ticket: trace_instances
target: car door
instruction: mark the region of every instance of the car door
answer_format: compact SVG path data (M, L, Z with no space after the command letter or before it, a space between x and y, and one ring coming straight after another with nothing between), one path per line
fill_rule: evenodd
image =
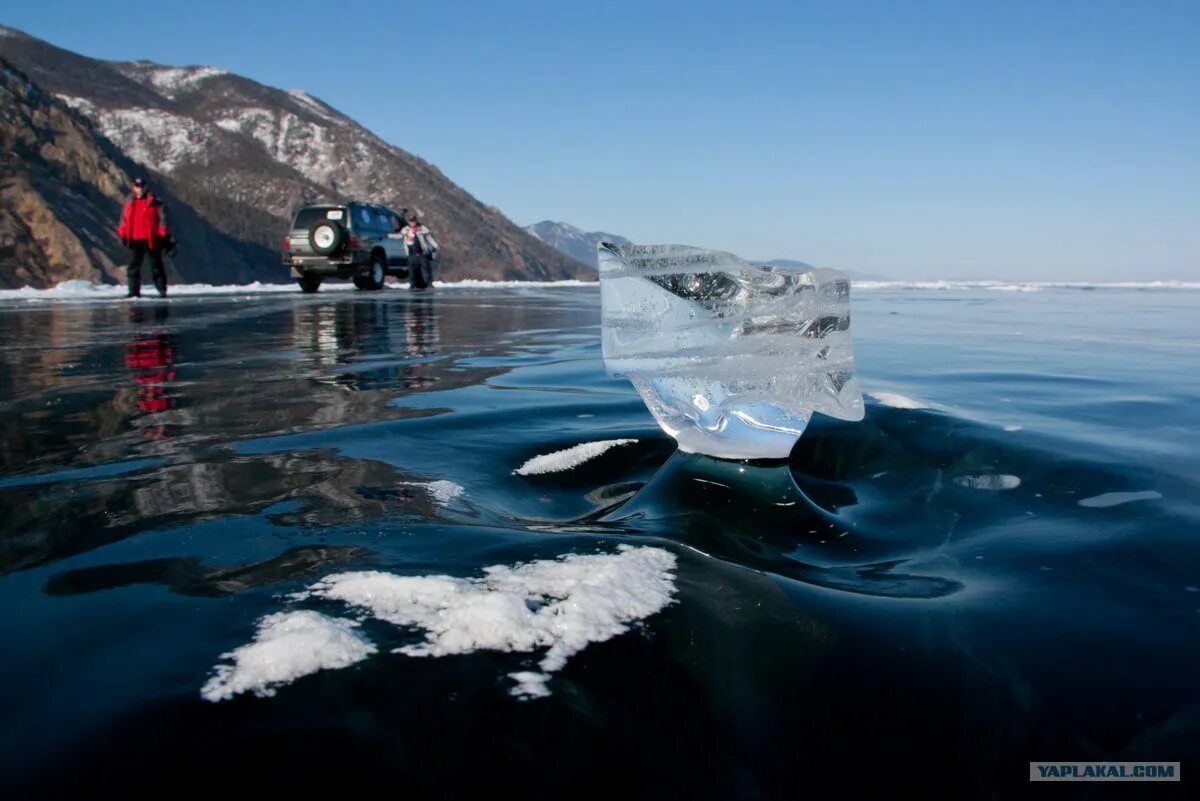
M403 235L399 232L405 223L401 217L387 209L386 215L390 232L385 239L385 248L388 254L389 263L394 266L407 266L407 249Z

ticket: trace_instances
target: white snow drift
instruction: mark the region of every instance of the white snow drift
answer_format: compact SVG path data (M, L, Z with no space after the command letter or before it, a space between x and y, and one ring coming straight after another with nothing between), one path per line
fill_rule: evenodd
M355 664L377 651L376 647L355 629L359 624L354 621L329 617L313 611L301 610L270 615L260 620L255 641L222 655L232 663L219 665L201 691L202 698L214 702L228 699L239 693L250 691L261 697L274 696L276 687L324 669L340 669Z
M484 568L482 577L403 576L377 571L338 573L326 577L292 600L322 599L342 602L376 619L423 634L422 641L396 648L393 652L415 657L440 657L483 650L526 653L545 649L536 671L517 671L509 675L517 684L510 693L522 699L549 695L549 676L590 643L603 642L627 631L632 623L654 615L673 601L675 557L661 548L620 546L615 554L572 555L511 566L499 565ZM375 646L352 627L358 624L306 610L270 615L261 622L255 641L224 656L234 663L220 666L201 692L210 701L223 700L246 690L269 696L276 686L322 669L346 667L375 652Z
M565 471L573 468L600 455L617 446L637 443L638 439L616 439L584 443L573 447L532 458L513 472L518 475L534 475Z

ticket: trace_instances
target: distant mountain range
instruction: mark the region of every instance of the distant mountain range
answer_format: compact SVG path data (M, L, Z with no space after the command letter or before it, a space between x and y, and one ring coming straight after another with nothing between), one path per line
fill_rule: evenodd
M122 282L126 252L115 237L115 225L132 176L145 174L165 202L182 244L171 268L176 280L220 283L291 280L280 260L280 244L292 214L301 204L354 198L420 210L442 244L440 278L523 279L594 278L594 270L529 234L449 180L435 166L381 139L326 103L303 92L279 90L213 67L168 67L142 61L110 62L85 57L0 25L0 286L45 286L70 278Z
M526 227L526 231L574 259L598 269L596 247L598 242L607 241L619 244L632 244L629 240L618 235L604 232L588 232L567 223L551 221L543 221ZM784 259L776 259L766 262L754 262L774 266L805 270L817 269L812 265L799 261ZM856 271L846 270L844 272L853 280L890 280L885 277Z
M844 273L852 280L857 281L886 281L893 280L885 276L853 270L840 270ZM775 259L763 263L767 265L785 267L793 269L810 270L815 268L814 266L802 261L783 259Z
M617 244L632 244L629 240L617 235L603 232L585 232L578 228L569 224L547 220L528 226L524 230L568 256L593 268L598 270L597 253L597 242L608 241Z

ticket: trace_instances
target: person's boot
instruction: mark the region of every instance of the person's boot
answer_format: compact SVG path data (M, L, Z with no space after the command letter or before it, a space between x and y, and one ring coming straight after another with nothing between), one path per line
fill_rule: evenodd
M153 277L156 288L161 298L167 296L167 282L165 272L164 270L156 270Z

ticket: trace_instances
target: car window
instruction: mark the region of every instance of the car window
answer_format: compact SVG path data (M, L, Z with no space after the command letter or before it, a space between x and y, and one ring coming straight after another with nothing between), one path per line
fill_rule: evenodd
M305 207L296 214L292 227L296 229L309 229L317 220L326 219L332 219L344 221L346 209L337 207Z
M357 229L367 231L375 227L373 210L369 207L364 205L353 205L351 208L351 214L353 226Z

